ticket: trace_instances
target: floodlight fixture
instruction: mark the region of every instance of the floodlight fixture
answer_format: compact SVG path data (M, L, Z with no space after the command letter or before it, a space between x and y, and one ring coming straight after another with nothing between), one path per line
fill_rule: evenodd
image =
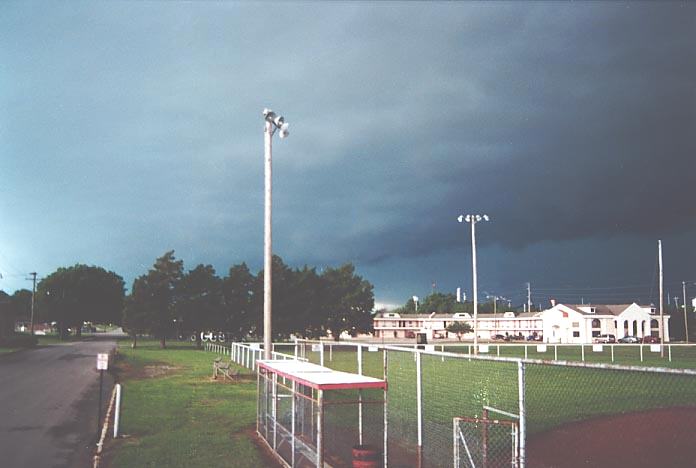
M290 123L284 122L280 125L279 130L280 130L279 137L282 139L287 138L288 135L289 137L289 124Z

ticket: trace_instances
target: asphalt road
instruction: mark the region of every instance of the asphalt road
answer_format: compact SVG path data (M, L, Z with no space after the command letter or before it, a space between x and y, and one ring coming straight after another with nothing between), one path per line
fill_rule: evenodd
M116 345L112 339L104 339L53 345L0 356L0 466L9 468L74 467L90 466L92 449L94 448L97 431L97 413L99 382L99 373L96 369L96 354L108 352ZM113 384L106 372L104 378L103 403L105 407Z

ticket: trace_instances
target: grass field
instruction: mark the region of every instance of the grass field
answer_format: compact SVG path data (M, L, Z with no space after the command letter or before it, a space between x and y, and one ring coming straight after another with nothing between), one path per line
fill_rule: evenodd
M11 353L17 351L22 348L0 347L0 355L3 354Z
M652 352L650 345L603 345L601 352L593 351L593 345L584 345L584 362L657 367L680 368L696 369L696 346L672 345L665 348L665 358L661 357L659 352ZM556 347L549 344L546 352L537 352L537 344L526 345L528 359L554 360L557 356L558 360L583 361L583 350L580 345L565 345ZM520 358L525 358L525 346L512 344L490 344L487 355L492 356ZM451 346L445 346L445 352L468 353L468 346ZM441 350L441 346L437 345L436 350ZM612 363L612 347L614 359ZM643 359L641 359L641 347ZM671 352L671 362L669 357Z
M696 376L687 376L539 365L527 365L526 390L528 418L528 429L532 432L539 432L564 423L601 415L635 411L650 408L676 406L696 406ZM446 358L424 355L422 360L424 404L425 413L444 423L455 415L479 416L484 404L517 413L517 366L513 363ZM413 406L405 400L413 399L415 394L415 363L411 353L390 352L389 379L390 400L403 399L406 406ZM356 372L356 352L346 348L335 348L331 355L325 351L325 365L340 370ZM673 362L657 357L646 358L642 365L659 363L662 367L693 367L695 358L692 354L678 357L673 349ZM363 366L365 374L382 377L382 353L363 353ZM623 363L640 365L640 359L632 359L630 354L637 350L615 349L615 355L622 353ZM501 356L518 357L525 350L501 347ZM579 350L567 350L562 354L559 347L559 359L572 359ZM586 362L596 362L590 348L586 347ZM319 354L315 352L306 355L313 362L318 362ZM528 351L529 358L540 358L536 354ZM696 355L696 349L690 348L689 352Z
M527 431L530 437L569 423L599 417L659 408L696 406L696 376L677 375L528 364L526 370L526 392ZM424 449L428 458L442 463L451 462L452 417L457 416L481 417L484 405L518 414L518 371L516 363L490 361L423 355L422 360ZM389 432L414 446L417 437L416 382L416 364L412 353L390 351L387 378L389 385ZM614 350L616 359L627 365L693 368L696 360L696 349L672 348L672 363L650 352L646 345L642 364L637 349L617 346ZM349 347L334 346L332 352L324 351L324 364L328 367L353 373L357 370L357 353ZM363 368L365 373L377 377L383 377L382 352L363 352ZM585 362L607 362L612 360L607 346L601 354L593 354L591 345L585 347ZM558 359L581 361L580 348L571 349L559 347ZM501 357L524 357L524 347L501 346ZM529 359L553 359L553 349L549 347L550 353L536 353L536 346L527 349ZM319 352L306 352L311 362L319 362ZM489 355L495 356L498 348L491 346ZM454 349L466 352L467 347Z
M123 386L121 421L121 433L127 436L115 442L108 452L109 467L149 467L156 466L179 467L202 466L235 467L259 467L268 466L249 435L255 426L256 398L256 379L244 379L239 383L211 381L213 355L193 348L187 343L171 343L167 350L160 350L157 343L150 341L140 342L134 351L125 340L119 348L118 368Z

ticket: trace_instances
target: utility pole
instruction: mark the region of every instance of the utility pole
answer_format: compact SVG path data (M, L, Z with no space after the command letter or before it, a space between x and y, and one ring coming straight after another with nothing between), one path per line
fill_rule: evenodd
M31 303L31 318L30 331L31 335L34 335L34 317L35 303L36 283L36 279L37 273L33 272L29 274L33 277L31 279L33 282L32 294Z
M659 300L660 318L659 326L661 357L664 358L664 315L663 311L664 307L663 274L663 270L662 247L661 240L658 240L658 251L659 273L659 292L660 296Z
M689 344L688 322L687 312L686 291L686 282L684 281L682 282L683 290L683 301L684 315L685 337L685 342Z
M531 286L529 282L527 282L527 312L531 312Z

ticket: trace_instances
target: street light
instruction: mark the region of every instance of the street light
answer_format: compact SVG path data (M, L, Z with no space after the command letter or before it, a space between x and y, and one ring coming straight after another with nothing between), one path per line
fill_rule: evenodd
M288 124L283 117L266 108L263 113L265 123L264 134L264 174L265 178L264 217L264 359L268 360L272 359L272 338L271 311L272 304L271 299L272 283L271 279L272 273L272 231L271 227L272 213L272 138L277 129L282 140L289 135Z
M478 312L477 297L477 277L476 254L475 231L475 224L481 221L490 221L489 215L474 215L470 214L468 215L460 215L457 219L459 223L466 222L471 224L472 257L473 285L473 295L474 317L474 354L478 354L478 325L477 316Z

